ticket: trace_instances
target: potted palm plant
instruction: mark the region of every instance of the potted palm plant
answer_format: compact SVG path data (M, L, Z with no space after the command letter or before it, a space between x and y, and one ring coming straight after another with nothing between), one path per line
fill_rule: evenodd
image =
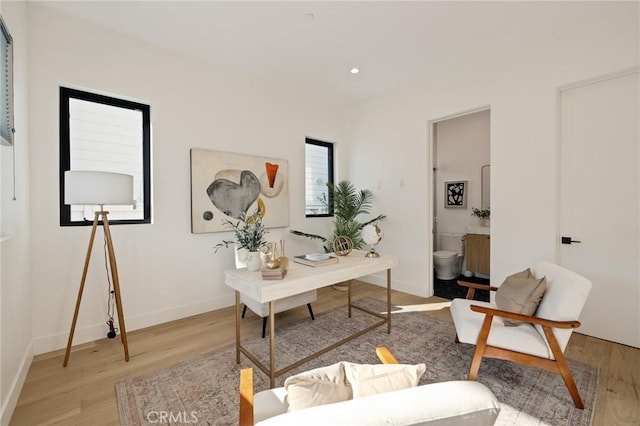
M357 190L350 181L344 180L335 184L327 183L330 194L329 200L323 199L322 201L327 206L332 202L334 214L334 228L332 233L328 238L319 235L307 233L295 230L289 231L296 235L318 240L322 241L324 250L328 253L333 251L333 243L336 238L340 236L347 237L353 242L353 248L360 249L364 244L361 234L363 227L369 224L377 222L385 218L385 215L380 215L366 222L358 222L357 217L362 214L369 214L372 206L373 194L370 190Z
M241 214L239 222L235 222L225 219L223 223L233 231L235 237L235 241L230 241L224 240L215 246L215 252L224 247L229 247L229 245L235 245L237 250L242 250L247 252L247 269L250 271L259 271L262 267L262 262L260 254L260 250L268 245L265 239L266 231L262 222L262 218L257 211L248 217L245 213ZM244 256L239 257L244 259Z

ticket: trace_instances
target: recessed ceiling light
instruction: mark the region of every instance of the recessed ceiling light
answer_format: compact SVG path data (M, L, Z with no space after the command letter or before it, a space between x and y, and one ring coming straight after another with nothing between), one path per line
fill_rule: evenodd
M313 21L315 19L315 15L312 13L306 13L304 16L305 20L309 21Z
M360 69L356 67L353 67L350 71L351 74L355 74L354 75L359 73L360 71Z

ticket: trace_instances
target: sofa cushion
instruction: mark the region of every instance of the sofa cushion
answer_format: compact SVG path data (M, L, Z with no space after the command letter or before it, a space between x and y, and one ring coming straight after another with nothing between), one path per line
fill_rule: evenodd
M287 395L288 411L294 411L305 408L344 401L355 398L417 386L419 380L426 369L425 364L410 365L404 364L359 364L347 362L340 362L332 365L303 372L289 377L285 380L284 385Z
M328 366L319 368L300 373L289 377L285 380L284 384L287 394L288 411L293 411L309 407L333 403L352 399L352 389L350 384L346 380L343 362Z
M344 364L345 375L347 380L351 386L353 393L353 398L357 398L375 394L393 391L417 386L420 379L426 369L425 364L410 365L404 364L357 364L346 362Z
M536 278L531 275L530 268L507 277L497 291L495 298L496 305L499 309L525 315L533 315L535 312L543 296L546 289L546 282L545 277L540 278ZM503 323L507 326L516 326L521 324L521 321L505 318Z

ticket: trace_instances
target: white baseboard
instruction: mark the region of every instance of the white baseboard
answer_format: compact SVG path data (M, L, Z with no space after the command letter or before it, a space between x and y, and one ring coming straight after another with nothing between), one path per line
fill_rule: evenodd
M130 315L126 312L124 312L127 332L128 332L203 313L233 305L235 302L234 294L229 295L198 302L186 305L177 306L162 310L136 315ZM69 334L68 329L61 332L45 336L35 338L33 344L33 351L36 355L61 349L66 347ZM73 345L77 345L105 338L107 330L103 321L101 323L83 327L77 327L74 334Z
M0 415L0 426L8 426L16 406L23 386L34 356L33 349L33 343L30 343L26 350L19 368L11 384L6 401L3 401L2 408Z

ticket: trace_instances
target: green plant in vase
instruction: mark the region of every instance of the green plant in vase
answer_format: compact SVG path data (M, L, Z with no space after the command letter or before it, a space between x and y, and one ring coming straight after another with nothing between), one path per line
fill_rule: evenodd
M490 219L490 209L488 208L484 209L472 208L472 212L471 215L478 218L481 226L485 225L486 221Z
M333 242L338 237L348 237L353 243L353 248L358 249L362 248L364 244L361 234L363 227L369 224L380 221L386 217L385 215L380 215L368 221L360 223L356 218L362 214L369 214L372 206L373 194L370 190L357 190L353 184L347 180L343 180L334 185L329 183L327 185L330 194L329 201L325 198L321 200L328 208L330 205L330 201L332 201L334 215L334 228L332 233L328 238L319 235L307 233L295 230L289 231L295 235L302 236L307 238L320 240L323 244L324 251L328 253L333 251Z
M240 220L236 222L226 219L222 223L234 233L235 239L230 241L224 240L220 243L214 246L216 254L221 247L227 248L231 245L236 245L236 250L246 250L248 254L247 268L252 271L256 271L261 269L262 265L260 254L261 249L268 245L265 236L267 232L262 222L262 219L256 210L254 214L247 216L246 213L241 214Z

